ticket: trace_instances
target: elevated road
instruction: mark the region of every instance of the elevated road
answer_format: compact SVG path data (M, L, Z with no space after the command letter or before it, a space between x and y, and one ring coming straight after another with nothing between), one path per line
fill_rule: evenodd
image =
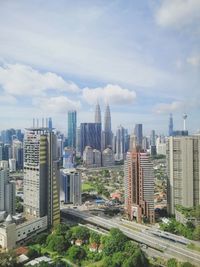
M144 244L153 249L163 253L163 257L172 258L176 258L182 261L188 261L200 267L200 253L190 250L184 245L152 235L151 232L145 231L142 229L136 228L136 226L130 227L130 225L123 222L117 220L115 221L111 219L107 219L97 216L92 215L85 211L76 210L72 209L61 209L61 216L69 215L74 216L95 225L109 230L114 227L119 229L126 235L131 239L139 243Z

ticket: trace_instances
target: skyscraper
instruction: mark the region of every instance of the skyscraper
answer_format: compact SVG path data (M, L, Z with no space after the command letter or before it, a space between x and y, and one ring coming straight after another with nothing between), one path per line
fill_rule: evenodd
M153 166L149 159L148 153L142 153L138 151L134 150L127 153L127 157L124 165L125 177L125 206L128 216L130 220L136 219L140 224L144 220L148 221L153 224L155 220L154 207L154 177Z
M135 126L134 133L136 137L136 139L137 145L141 147L142 148L143 133L142 124L136 124Z
M173 118L172 114L170 114L169 123L169 136L173 136L173 130L174 132L173 127Z
M68 111L68 146L71 147L75 148L76 146L76 136L77 120L77 114L75 110L71 111Z
M60 182L60 200L64 202L65 203L73 203L73 205L81 205L81 174L75 169L65 169L61 171Z
M32 128L27 130L24 142L24 210L27 217L31 216L32 217L40 218L44 216L47 216L49 226L54 225L60 222L59 194L59 164L57 156L57 150L56 146L57 142L57 138L55 134L48 128Z
M180 205L188 208L200 205L200 172L199 168L200 164L200 136L178 136L174 137L170 137L167 142L167 155L168 177L168 190L167 188L168 196L168 212L171 214L175 214L175 209L176 205Z
M125 150L125 129L120 125L117 130L116 135L116 150L115 159L121 161L119 160L124 160Z
M90 146L93 149L101 150L101 123L81 123L80 128L81 151L81 155L83 155L83 152L86 146Z
M96 104L95 113L95 123L101 123L101 111L99 103Z
M16 194L15 192L16 190L15 183L11 181L9 181L9 170L6 168L0 168L0 211L5 211L9 214L14 215L15 213L15 202L16 204L15 195Z
M104 121L104 130L102 134L103 142L102 148L104 149L108 147L111 148L112 148L112 138L111 121L111 117L109 104L107 104L105 112Z
M52 120L51 116L48 120L48 127L51 131L53 129Z

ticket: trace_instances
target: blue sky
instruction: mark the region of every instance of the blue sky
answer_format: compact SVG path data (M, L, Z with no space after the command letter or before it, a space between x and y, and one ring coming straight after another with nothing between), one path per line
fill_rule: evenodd
M94 106L96 101L100 101L102 113L106 102L110 102L113 130L120 124L132 131L135 123L143 123L146 135L153 129L158 133L167 133L169 112L174 114L175 128L182 129L182 116L184 112L188 113L188 127L191 132L196 132L200 127L199 117L200 111L200 0L146 0L142 1L134 0L89 0L30 1L22 0L1 0L0 6L0 128L18 127L23 128L30 126L33 117L41 118L47 116L53 118L54 126L65 132L67 125L67 110L77 108L79 122L94 120Z

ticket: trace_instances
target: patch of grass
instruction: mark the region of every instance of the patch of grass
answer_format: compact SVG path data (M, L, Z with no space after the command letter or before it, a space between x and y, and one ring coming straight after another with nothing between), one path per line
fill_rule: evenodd
M197 245L193 243L191 243L187 245L188 248L192 250L194 250L200 252L200 246Z
M95 190L94 186L89 183L83 183L82 186L82 191L85 192Z
M88 264L90 263L85 262L84 264L83 262L83 266L88 267L102 267L103 265L103 260L97 262L93 263L95 262Z

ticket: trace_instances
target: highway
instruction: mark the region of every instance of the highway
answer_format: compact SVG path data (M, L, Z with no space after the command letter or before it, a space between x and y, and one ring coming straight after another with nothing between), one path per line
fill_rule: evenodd
M103 228L108 230L114 227L119 229L126 235L133 240L137 242L142 243L153 249L162 252L164 258L176 258L182 261L188 261L200 267L200 253L193 251L189 250L185 245L180 244L152 235L151 232L146 231L143 226L137 227L135 223L131 228L130 225L125 222L117 220L115 221L111 219L107 219L97 216L92 215L87 212L78 210L71 209L62 209L60 213L71 215L82 219L85 221Z

